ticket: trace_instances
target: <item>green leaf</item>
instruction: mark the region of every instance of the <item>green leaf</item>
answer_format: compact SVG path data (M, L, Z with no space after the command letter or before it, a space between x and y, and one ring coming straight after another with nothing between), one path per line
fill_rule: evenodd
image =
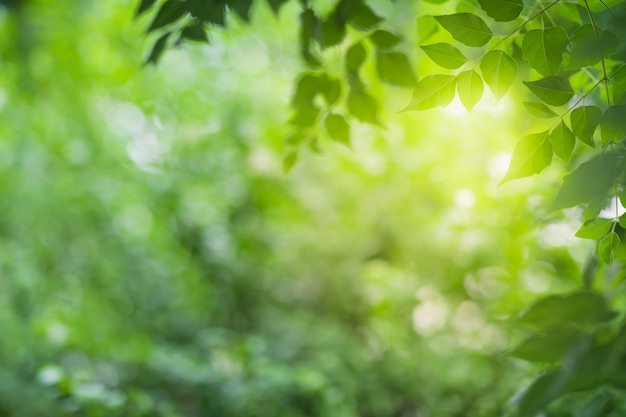
M235 11L238 15L246 21L249 21L250 18L249 15L253 0L237 0L228 2L228 8Z
M512 159L507 173L502 182L503 183L511 180L526 177L538 173L551 164L553 151L549 139L548 131L539 133L527 135L518 142L513 153Z
M306 127L310 127L314 125L320 112L319 108L312 106L304 106L295 108L294 112L292 116L289 120L289 122L297 126Z
M442 67L450 69L456 69L467 62L467 58L455 47L447 43L437 43L433 44L420 46L433 61Z
M295 106L311 106L315 97L321 88L320 78L314 74L304 74L299 80L296 85L295 93L291 103Z
M350 20L355 26L364 30L368 30L382 21L382 18L375 14L369 7L364 4L360 4L350 15Z
M610 78L611 82L611 95L613 104L621 104L623 99L626 95L626 65L622 65L613 72Z
M493 93L496 98L501 98L507 91L515 79L517 72L517 65L513 59L502 50L495 50L489 52L482 58L480 66L483 78Z
M390 32L386 30L379 29L370 34L370 39L378 48L382 50L391 48L395 46L402 41L401 37Z
M181 1L175 0L168 0L160 8L148 29L147 32L150 32L172 23L181 17L186 13L185 3Z
M620 105L616 106L608 107L602 114L599 125L600 125L602 141L603 145L607 145L609 143L614 141L616 142L622 140L626 135L626 105Z
M524 102L523 104L531 115L541 118L552 118L558 116L554 111L542 103L536 102Z
M325 119L325 127L329 135L333 140L348 146L350 145L350 127L343 116L336 114L328 114Z
M224 26L224 20L225 4L221 1L217 2L202 0L186 0L185 2L187 10L193 16L205 22L212 23L220 26Z
M483 82L479 75L473 70L468 70L459 74L456 81L458 94L462 103L468 111L471 111L476 104L482 97L484 90Z
M575 236L580 238L589 239L595 240L600 239L608 233L612 225L613 221L610 219L596 218L584 223L581 227L576 233Z
M575 137L571 130L567 126L562 120L557 126L553 128L550 134L550 141L554 152L558 157L567 162L570 158L575 145Z
M437 32L439 27L436 20L433 16L428 15L426 16L422 16L417 19L418 39L420 43L425 41Z
M156 0L141 0L139 5L136 11L135 16L138 16L142 14L146 11L152 6L156 3Z
M581 339L581 334L579 330L569 327L558 327L560 328L551 329L547 332L533 335L526 339L510 352L509 355L526 361L547 363L561 360L572 346Z
M504 22L512 21L518 17L524 8L523 0L479 0L481 8L492 18L497 21Z
M570 119L573 132L578 138L589 146L594 147L593 135L602 117L602 110L595 106L581 106L572 110L570 114Z
M285 173L287 173L291 171L296 162L298 157L298 153L297 151L293 151L286 156L283 161L283 169Z
M276 15L279 13L280 9L288 0L267 0L272 10Z
M171 32L165 34L158 38L153 47L147 59L143 65L152 64L156 65L165 49L166 44L168 39L171 34Z
M575 31L571 39L571 48L569 56L569 61L566 66L569 69L576 69L596 64L603 58L607 59L616 51L618 42L617 37L612 32L598 30L597 37L592 24L585 24Z
M204 25L201 23L196 23L186 27L182 30L181 35L183 38L187 40L200 42L209 43L209 40Z
M561 27L551 27L544 29L537 29L527 32L524 36L522 44L522 49L524 57L534 69L545 76L557 74L562 62L562 56L569 41L567 34Z
M333 11L321 24L321 32L322 46L325 48L331 47L337 45L342 42L346 34L346 22L338 11Z
M380 80L394 85L405 86L415 86L417 80L412 66L408 58L404 53L396 52L383 52L379 51L377 54L376 66Z
M403 111L412 110L424 110L440 106L446 106L451 102L455 95L456 81L456 77L451 75L438 74L428 76L418 82L414 91L411 102Z
M327 105L331 105L337 102L341 94L341 83L339 80L330 78L325 74L321 77L321 87L322 85L321 93Z
M598 244L597 250L599 258L606 264L608 265L612 263L614 259L614 252L620 244L620 239L617 233L613 232L609 232Z
M470 13L456 13L456 14L437 16L435 18L443 28L447 31L458 41L468 46L477 47L485 45L492 37L493 33L483 20L479 17Z
M554 210L572 207L584 203L588 203L601 199L615 183L616 171L618 161L618 157L613 153L605 152L583 163L570 174L564 177L563 183L556 196L551 208Z
M559 373L555 371L550 371L543 374L533 382L529 388L522 394L518 401L519 410L517 414L521 417L533 417L537 415L555 399L561 396L565 391L566 380L560 377Z
M351 89L348 95L347 102L347 106L350 113L352 115L362 122L380 126L383 126L378 117L378 103L375 98L360 90Z
M364 62L366 57L366 52L364 46L359 42L352 45L348 50L345 57L345 63L346 71L351 72L356 72L361 66Z
M548 104L557 106L566 104L573 96L574 92L567 78L560 76L549 76L536 81L524 81L523 83L541 100Z

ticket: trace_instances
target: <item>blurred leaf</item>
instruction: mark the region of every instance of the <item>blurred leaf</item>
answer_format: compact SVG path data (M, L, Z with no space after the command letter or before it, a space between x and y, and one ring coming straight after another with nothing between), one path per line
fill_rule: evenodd
M596 218L591 220L587 222L576 232L576 236L580 238L591 239L596 240L601 238L607 234L611 228L613 221L609 219L600 218Z
M527 135L518 142L513 153L512 159L507 173L501 183L516 179L526 177L538 173L551 164L553 151L549 139L548 131L539 133Z
M217 1L195 0L186 0L184 3L188 12L193 16L205 22L214 24L220 26L224 26L224 20L225 4L222 0Z
M594 147L593 137L595 130L601 119L602 112L597 106L581 106L572 110L570 114L570 119L573 133L582 141L588 145Z
M626 137L626 105L617 105L606 108L602 115L599 122L603 146L611 142L618 142Z
M293 151L286 156L283 161L283 169L285 173L289 173L295 164L297 160L298 156L298 152L297 151Z
M457 75L457 80L456 80L458 95L462 103L468 111L471 111L481 98L484 90L483 82L479 75L473 70L468 70Z
M417 19L418 37L419 41L422 42L426 41L428 39L438 31L439 26L437 22L433 16L421 16Z
M351 72L356 72L361 66L364 62L366 57L366 53L365 49L362 44L359 42L352 45L347 51L345 59L345 63L346 71Z
M332 139L347 146L350 146L350 127L343 116L336 114L328 114L325 119L325 126L327 131Z
M496 98L501 98L507 91L515 79L517 74L517 65L513 59L502 50L496 50L488 52L482 59L480 67L482 74L484 80L490 88Z
M565 391L566 380L558 373L554 371L548 371L535 380L527 390L522 395L518 401L519 413L519 417L531 417L536 415L555 399L562 395Z
M531 66L540 73L545 76L557 74L562 62L562 56L569 41L567 34L561 27L551 27L544 29L537 29L531 30L524 35L522 46L524 56Z
M592 24L585 24L575 31L571 39L571 46L567 68L571 70L593 65L601 61L602 57L608 59L616 50L618 41L616 36L611 32L604 30L598 30L597 38Z
M620 243L620 239L617 233L613 232L609 232L598 244L598 249L597 247L599 257L606 265L610 265L613 261L614 257L614 253Z
M579 330L569 327L558 327L560 328L550 329L544 333L533 335L526 339L510 352L511 356L528 361L535 362L545 362L547 363L560 361L575 342L581 339L581 334Z
M290 123L301 127L310 127L314 125L317 119L320 112L319 108L312 106L304 106L295 108L294 112L292 116L289 120Z
M559 76L549 76L536 81L524 81L523 83L540 99L546 103L557 106L564 105L573 97L574 93L567 78Z
M424 110L440 106L446 106L451 102L455 95L456 83L456 77L449 75L438 74L428 76L418 82L413 94L411 102L403 111L412 110Z
M371 96L363 91L351 89L348 95L347 102L347 106L350 113L352 115L362 122L380 126L383 126L378 117L378 102Z
M559 116L555 112L544 104L539 102L524 102L523 104L531 115L541 118L552 118Z
M205 27L202 23L197 23L186 27L182 30L181 35L182 37L188 40L209 43L209 41Z
M160 8L148 29L147 32L150 32L172 23L184 15L186 11L184 2L177 0L167 0Z
M613 72L610 78L611 80L611 96L613 104L621 104L623 99L626 94L626 65L621 65Z
M555 154L564 161L569 161L575 145L575 137L571 130L567 126L563 120L555 127L554 127L550 133L550 142Z
M380 80L392 84L402 86L415 86L417 81L414 72L413 68L408 58L405 54L398 52L382 52L378 51L376 58L377 58L376 64L377 70Z
M382 18L376 15L368 6L364 4L360 4L351 12L350 17L350 21L356 26L361 29L366 30L370 29L375 26L382 21Z
M522 0L479 0L481 8L492 18L497 21L506 22L514 20L519 16L523 9L524 5Z
M456 14L437 16L435 18L442 27L452 35L454 39L468 46L479 47L484 45L492 38L493 33L481 18L471 13L456 13Z
M377 47L381 49L386 49L391 48L395 46L402 41L401 37L386 30L378 29L371 34L370 38Z
M238 0L234 1L228 2L229 9L233 10L242 18L246 21L249 21L250 17L249 16L251 5L252 7L253 0Z
M333 11L321 24L322 40L322 44L324 48L335 46L342 42L346 34L346 22L338 11Z
M425 45L420 46L432 60L439 65L445 68L454 69L458 68L467 62L467 58L454 46L446 43L435 43L437 44Z
M153 46L151 51L146 61L143 65L152 64L156 65L158 62L165 49L166 43L167 45L167 40L171 34L171 32L165 34L158 38Z
M152 6L153 6L156 1L157 0L141 0L137 9L136 10L135 16L138 16L142 14L146 11Z

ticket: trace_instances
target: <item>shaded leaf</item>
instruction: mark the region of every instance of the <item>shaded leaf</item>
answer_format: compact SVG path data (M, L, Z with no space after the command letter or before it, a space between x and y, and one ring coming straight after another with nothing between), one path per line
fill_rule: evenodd
M459 74L456 81L458 94L462 103L468 111L471 111L481 98L483 94L484 90L483 82L479 75L473 70L468 70Z
M135 17L140 15L146 11L152 6L156 3L156 0L141 0L139 5L135 13Z
M386 49L391 48L401 42L402 38L386 30L379 29L373 32L370 36L371 41L380 49Z
M381 80L388 83L401 86L415 86L417 80L412 66L409 61L408 57L404 54L399 52L379 52L377 54L377 58L376 65L378 74Z
M552 148L549 139L548 131L539 133L527 135L518 142L513 153L512 159L507 173L501 183L515 179L526 177L540 172L550 164L552 160Z
M480 66L482 74L484 80L490 88L496 98L501 98L507 91L515 79L517 72L517 65L513 59L503 51L499 50L489 51L482 59Z
M566 104L573 96L574 92L567 78L560 76L549 76L536 81L524 81L523 83L540 99L546 103L557 106Z
M221 1L213 2L202 0L186 0L185 3L187 9L191 15L205 22L212 23L220 26L224 26L224 21L225 3Z
M601 238L606 235L609 231L612 225L613 221L610 219L596 218L584 223L581 227L576 233L575 236L580 238L596 240Z
M328 114L325 119L325 127L329 135L333 140L341 143L347 146L351 145L350 144L350 127L343 116L336 114Z
M545 76L557 74L562 62L562 56L569 41L567 34L561 27L551 27L544 29L539 29L531 30L524 35L522 46L524 57L535 70Z
M368 30L382 21L382 18L375 14L368 6L364 4L360 4L350 15L350 21L356 26L364 30Z
M434 44L421 46L421 49L425 51L428 56L436 63L442 67L450 69L456 69L467 62L467 58L455 47L447 43L436 43Z
M285 173L287 173L291 171L296 162L298 157L298 153L297 151L293 151L286 156L283 161L283 169Z
M550 134L550 140L554 152L558 157L567 162L570 158L575 145L575 137L571 130L567 126L562 120L557 126L553 128Z
M610 78L611 80L611 96L613 104L621 104L623 99L626 95L626 65L622 65L614 71Z
M522 11L524 7L523 0L479 0L481 8L492 18L497 21L506 22L516 19Z
M175 0L168 0L160 8L152 22L147 31L150 32L160 28L174 22L181 17L186 13L185 3L181 1Z
M428 76L418 82L414 91L411 102L404 110L424 110L440 106L446 106L451 102L455 95L456 81L456 77L449 75L437 74Z
M601 61L602 58L608 58L616 51L618 41L616 35L606 30L598 30L597 38L592 24L585 24L575 31L571 39L571 48L567 65L567 69L575 69L593 65Z
M251 5L252 7L253 0L237 0L228 2L229 9L233 10L242 18L246 21L249 21L249 16Z
M151 64L157 64L161 56L165 49L166 43L167 45L167 40L171 34L171 32L165 34L158 38L154 45L144 65Z
M352 115L362 122L380 126L382 125L378 117L378 102L371 96L363 91L351 89L347 99L347 106L350 113Z
M200 42L209 43L209 39L208 38L207 33L202 23L197 23L186 27L182 30L181 35L182 37L187 40Z
M602 110L595 106L581 106L572 110L570 114L570 119L573 133L582 141L590 146L594 146L593 136L602 116Z
M614 252L620 244L620 239L617 233L613 232L609 232L598 244L597 250L599 258L606 264L608 265L612 263L614 259Z
M555 399L561 396L565 391L566 379L560 377L560 374L555 371L550 371L537 378L518 400L518 412L520 417L526 417L535 416L547 406Z
M454 39L468 46L479 47L484 45L492 38L493 33L483 20L479 17L470 13L456 13L456 14L437 16L434 17L442 27L452 35Z
M541 118L550 118L557 117L557 114L551 109L542 103L536 102L524 102L523 104L531 115Z
M556 362L563 358L572 345L579 341L581 337L580 331L574 328L568 327L559 327L561 328L550 329L547 332L533 335L523 341L514 349L508 355L528 361L535 362Z
M600 119L599 125L600 125L603 146L609 143L609 142L622 140L626 135L626 105L618 105L609 107L604 111Z
M346 32L346 22L338 11L333 11L321 24L321 34L322 46L325 48L337 45L345 38Z
M433 16L426 15L428 16L422 16L417 19L418 38L420 42L424 42L438 31L439 26L437 22Z
M345 63L346 71L351 72L359 71L358 70L364 62L366 57L366 52L364 46L359 42L351 46L348 50L345 57Z
M579 204L592 202L599 199L605 195L610 188L614 185L618 158L615 154L605 152L582 164L571 173L565 177L562 184L552 205L553 210L561 209L575 206Z
M312 106L303 106L296 108L292 116L289 120L289 122L297 126L306 127L310 127L314 125L320 112L319 108Z

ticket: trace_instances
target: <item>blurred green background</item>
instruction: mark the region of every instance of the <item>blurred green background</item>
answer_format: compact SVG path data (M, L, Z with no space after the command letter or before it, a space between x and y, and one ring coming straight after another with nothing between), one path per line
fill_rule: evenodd
M211 31L211 45L185 45L167 52L158 66L142 67L150 45L144 38L146 18L132 21L136 0L69 1L32 0L13 10L0 7L0 398L0 416L254 416L413 417L502 415L510 407L509 398L534 376L524 364L505 355L517 336L510 319L537 295L576 287L579 273L576 261L591 249L573 238L579 219L547 213L542 196L553 190L530 179L498 187L519 132L528 128L528 120L507 97L497 104L488 96L470 117L459 104L425 113L385 114L386 130L354 124L352 148L323 141L320 153L303 152L290 174L282 172L291 88L301 66L297 59L297 4L288 4L277 19L262 0L255 3L250 26L230 15L227 31ZM381 92L397 110L407 103L411 92L397 89ZM557 177L558 166L546 178Z

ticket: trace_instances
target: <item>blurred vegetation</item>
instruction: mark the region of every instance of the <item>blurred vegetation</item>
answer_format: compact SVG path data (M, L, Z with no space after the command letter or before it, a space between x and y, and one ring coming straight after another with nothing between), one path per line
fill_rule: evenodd
M577 212L549 213L540 197L555 190L526 180L499 188L517 135L530 124L526 116L517 114L506 97L497 105L478 106L471 118L459 105L425 114L385 114L386 130L354 123L352 148L334 143L320 143L322 157L304 153L289 175L282 173L291 86L301 67L297 59L296 4L287 4L277 18L263 1L254 4L249 25L228 14L227 31L211 31L209 48L189 43L166 53L158 68L141 66L149 53L142 38L148 19L133 22L135 0L57 2L30 0L13 9L0 7L0 324L0 416L269 416L404 417L492 416L510 413L510 397L532 379L533 369L504 354L520 340L514 315L538 295L579 287L582 259L592 248L572 237L578 226ZM404 91L387 91L389 102L405 103ZM551 167L547 179L561 175L560 167Z

